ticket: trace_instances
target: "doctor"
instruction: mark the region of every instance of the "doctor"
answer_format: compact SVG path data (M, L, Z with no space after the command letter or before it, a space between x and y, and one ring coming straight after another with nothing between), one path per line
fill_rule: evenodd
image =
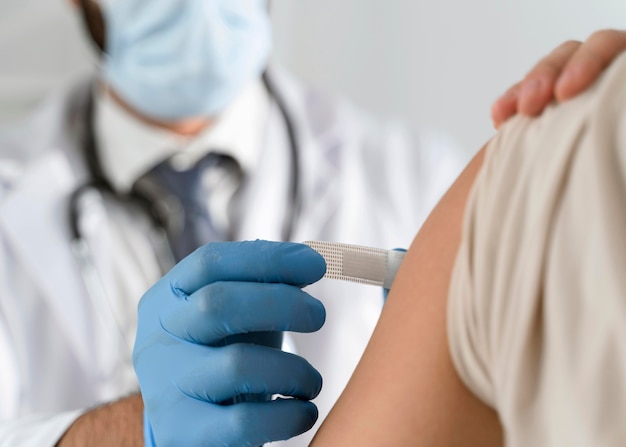
M347 105L331 101L267 64L271 34L264 0L104 0L79 2L90 36L103 55L99 77L56 96L24 124L3 132L0 144L0 278L4 291L0 300L0 446L137 445L150 444L153 432L144 422L144 410L131 360L138 300L152 284L151 296L159 296L159 278L177 261L204 242L230 239L333 240L385 247L405 246L460 165L453 148L424 136L422 146L409 148L389 129L377 127ZM367 341L382 304L380 291L347 284L321 283L308 289L327 309L324 327L313 334L293 334L286 342L300 357L274 350L275 361L215 343L211 366L228 374L205 376L208 396L224 389L245 390L259 370L260 382L272 376L294 385L283 394L302 399L288 411L249 412L250 419L234 418L232 412L213 412L204 442L237 445L290 437L310 428L318 414L306 401L318 393L322 375L325 387L315 402L321 416L325 415L347 381ZM280 252L273 259L284 264L295 245L261 247L256 243L210 245L187 258L167 275L192 271L197 259L215 275L214 284L248 272L245 263L265 250ZM140 373L141 387L149 393L148 418L156 423L177 414L164 429L160 422L154 433L184 446L186 414L161 406L152 381L164 383L182 357L165 353L146 366L154 375ZM324 322L324 312L318 302L290 287L278 299L299 296L293 313L280 313L280 327L312 332ZM267 318L262 307L224 306L213 316L225 328L246 317ZM303 265L287 262L296 286L312 282L321 274L319 260L310 254ZM255 288L233 299L265 295ZM204 261L217 258L230 260L213 264ZM207 199L200 207L193 195ZM235 410L252 404L231 404ZM295 440L305 446L307 436Z
M0 334L0 446L97 445L98 441L114 446L143 444L143 404L131 359L136 329L137 307L140 296L179 260L203 242L231 239L330 240L384 247L405 247L420 223L462 165L458 152L442 138L424 134L420 146L410 148L392 128L378 126L348 105L319 94L268 63L272 34L265 0L86 0L78 2L89 34L102 56L98 77L57 94L22 125L3 131L0 141ZM289 409L269 410L264 423L239 420L251 433L231 428L233 414L213 414L208 442L241 445L252 439L284 439L308 429L320 413L324 417L347 382L372 331L383 303L381 289L330 282L313 286L308 292L323 302L326 318L323 329L313 334L287 333L284 344L300 357L274 350L275 360L223 348L212 361L230 388L246 385L251 367L260 378L274 377L297 389L283 394L309 399L325 384L314 405L304 402ZM324 310L313 300L301 296L302 306L316 308L315 319L294 329L312 332L324 323ZM223 327L236 325L245 309L231 305L216 316ZM156 375L174 364L174 357L164 357L150 367ZM294 316L282 311L282 326L310 314L293 307ZM244 243L234 259L249 259L259 252ZM210 219L193 196L205 197ZM150 419L163 416L153 404L147 411ZM149 383L142 383L153 400L158 396ZM207 176L196 171L208 158ZM307 445L307 436L293 440L298 445ZM302 395L303 382L315 383ZM266 316L249 311L245 315L262 319ZM206 379L216 384L217 375Z

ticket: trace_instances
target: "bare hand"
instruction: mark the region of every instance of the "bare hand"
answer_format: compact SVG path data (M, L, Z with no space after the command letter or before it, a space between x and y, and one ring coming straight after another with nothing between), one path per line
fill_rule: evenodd
M626 31L610 30L602 30L594 33L584 42L574 41L568 41L560 45L549 54L537 63L524 79L511 87L499 98L493 104L491 114L494 125L497 128L509 118L518 113L528 116L535 116L541 114L547 105L553 100L562 102L575 96L588 88L611 63L618 56L626 49Z

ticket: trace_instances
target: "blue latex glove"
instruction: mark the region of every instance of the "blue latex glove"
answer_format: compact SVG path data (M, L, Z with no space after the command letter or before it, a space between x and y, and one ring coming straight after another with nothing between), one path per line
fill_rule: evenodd
M310 332L318 330L326 320L323 304L299 289L320 279L325 272L325 262L317 252L300 243L243 242L211 243L197 250L179 263L144 295L139 303L138 326L133 359L154 441L158 447L230 445L255 446L271 441L287 439L311 429L317 418L317 407L309 401L320 392L322 381L320 374L303 358L281 351L282 331ZM272 393L290 397L267 401ZM146 441L149 446L151 431L146 430Z

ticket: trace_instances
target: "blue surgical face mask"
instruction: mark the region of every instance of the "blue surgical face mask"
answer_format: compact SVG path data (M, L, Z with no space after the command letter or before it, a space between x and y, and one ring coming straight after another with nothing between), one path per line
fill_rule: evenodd
M248 82L260 75L267 62L271 47L271 29L266 0L100 0L106 24L106 54L102 63L102 73L105 80L121 98L138 111L154 119L177 120L192 117L216 115L226 108Z

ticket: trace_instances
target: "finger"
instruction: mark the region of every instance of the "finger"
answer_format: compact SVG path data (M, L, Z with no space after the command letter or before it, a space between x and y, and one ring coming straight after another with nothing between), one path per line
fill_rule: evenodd
M519 96L519 92L521 87L521 81L510 88L500 97L493 103L491 110L491 115L494 127L497 129L509 118L513 116L517 113L517 104Z
M231 419L233 423L231 430L236 430L237 435L242 439L251 440L251 445L261 445L275 441L286 440L310 430L318 419L318 409L313 403L296 399L278 399L271 402L263 403L244 403L227 407L226 411L231 413Z
M219 348L192 346L187 349L196 351L194 355L187 356L186 364L181 366L181 373L174 381L178 389L188 397L210 403L220 403L242 395L257 394L278 394L306 400L314 399L320 392L322 385L322 376L304 358L276 349L250 344L235 344Z
M611 62L620 54L626 50L626 31L608 30L602 30L591 35L587 41L582 44L568 62L556 84L555 93L557 100L564 101L576 95L591 85Z
M159 447L180 446L230 445L252 446L291 438L307 431L314 425L318 417L317 407L311 402L294 399L278 399L273 401L260 403L243 403L227 406L216 405L193 399L184 398L171 404L168 412L163 412L149 415L156 443Z
M310 284L318 280L324 275L326 267L323 257L314 250L303 244L280 242L258 241L210 243L201 247L177 264L166 276L174 291L180 295L190 294L202 287L215 281L243 281L273 283L283 283L302 286Z
M202 288L169 310L160 318L162 327L173 335L194 343L212 345L230 335L264 331L280 331L313 332L321 328L325 321L325 309L322 303L297 287L284 284L266 284L219 281Z
M568 61L576 51L580 47L581 43L576 41L569 41L560 45L538 63L527 75L523 81L521 86L518 103L518 113L529 116L539 115L554 97L554 90L557 80Z

